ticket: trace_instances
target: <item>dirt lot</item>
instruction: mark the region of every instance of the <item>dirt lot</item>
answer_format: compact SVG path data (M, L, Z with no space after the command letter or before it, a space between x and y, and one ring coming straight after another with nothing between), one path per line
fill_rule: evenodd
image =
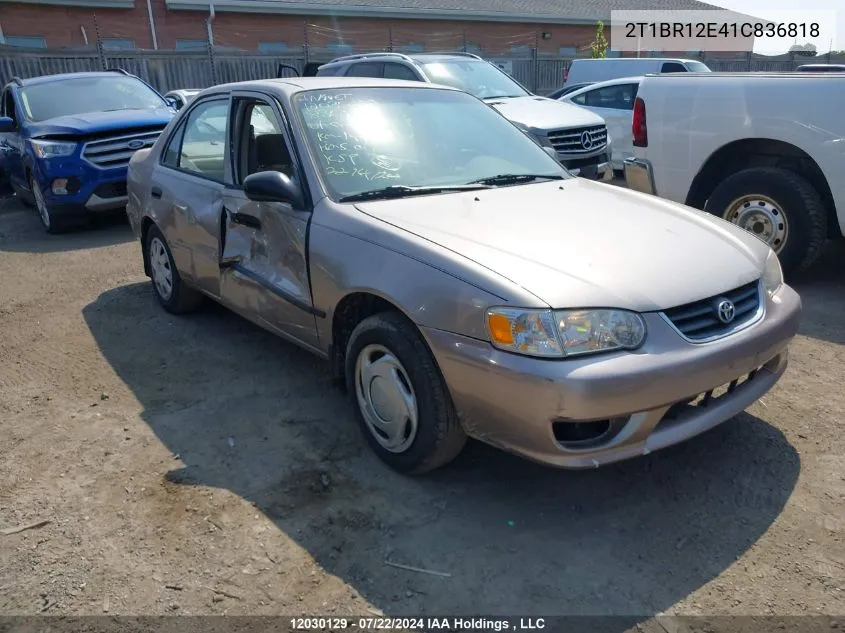
M790 370L773 392L738 418L682 446L627 463L584 473L545 469L480 445L471 445L453 466L426 478L406 478L388 471L366 448L343 396L332 389L322 363L214 305L190 317L171 317L157 306L128 226L119 222L63 237L43 235L35 215L11 201L0 207L0 528L50 520L46 526L0 537L0 614L371 614L622 614L845 614L845 352L845 254L833 248L816 274L795 282L807 310L801 334L793 344ZM389 567L385 560L451 574L440 576Z

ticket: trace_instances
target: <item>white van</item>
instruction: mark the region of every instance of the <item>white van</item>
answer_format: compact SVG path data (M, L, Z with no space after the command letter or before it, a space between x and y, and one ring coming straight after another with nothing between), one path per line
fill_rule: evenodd
M608 58L594 59L574 59L564 77L565 86L575 83L592 83L627 77L640 76L652 73L702 72L711 72L710 68L700 61L680 58Z

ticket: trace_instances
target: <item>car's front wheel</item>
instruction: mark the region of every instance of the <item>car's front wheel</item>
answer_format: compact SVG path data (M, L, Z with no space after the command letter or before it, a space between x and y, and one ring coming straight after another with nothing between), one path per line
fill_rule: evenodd
M181 278L177 269L170 249L161 231L153 225L147 232L145 243L145 250L153 288L159 303L168 311L175 314L179 314L193 311L199 307L203 298L202 294L186 285Z
M42 191L34 176L31 174L29 182L35 208L37 212L43 228L47 233L56 234L64 232L69 228L69 224L66 219L58 216L51 210L47 204Z
M345 368L348 391L356 409L359 422L369 445L382 460L397 471L409 474L421 474L437 468L453 460L462 451L467 439L459 420L444 380L434 358L414 325L397 313L385 312L365 318L353 331L348 342Z

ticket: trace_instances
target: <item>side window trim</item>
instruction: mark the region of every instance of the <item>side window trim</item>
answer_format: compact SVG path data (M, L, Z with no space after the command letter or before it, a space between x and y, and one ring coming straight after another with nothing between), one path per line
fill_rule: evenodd
M287 145L291 157L293 173L295 177L299 182L306 199L306 206L311 209L311 200L310 189L305 174L301 157L291 126L291 119L284 107L275 96L262 92L250 90L236 90L231 93L230 109L233 117L241 114L235 112L231 105L235 99L243 99L260 102L268 106L276 116L280 125L282 134ZM235 157L240 155L241 147L241 139L233 137L238 134L234 125L230 125L228 134L231 150L230 158L233 166L236 161ZM231 184L227 184L228 189L243 190L242 185L235 183L233 176ZM234 166L232 175L234 176Z
M228 141L231 125L232 97L231 93L222 94L216 93L190 103L190 107L186 107L180 110L180 121L168 138L166 149L179 133L179 156L181 157L183 143L189 120L196 108L201 107L205 104L216 102L226 102L228 112L225 137ZM230 164L228 153L224 151L224 178L223 182L199 172L182 169L177 166L170 166L164 163L165 151L159 154L158 164L162 167L187 175L196 177L207 181L226 186L232 186L224 180L232 174L232 168ZM181 115L182 110L185 115Z

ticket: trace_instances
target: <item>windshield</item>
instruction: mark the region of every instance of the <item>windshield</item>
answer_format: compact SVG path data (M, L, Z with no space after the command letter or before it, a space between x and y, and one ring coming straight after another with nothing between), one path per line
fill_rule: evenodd
M423 69L431 82L449 86L459 89L481 99L527 96L528 92L505 73L493 65L482 60L462 60L423 63Z
M710 68L702 62L696 61L689 61L685 62L689 72L712 72Z
M167 105L159 95L143 82L135 78L121 75L104 75L66 79L27 86L21 90L23 108L28 119L38 122L57 117L116 110L161 108Z
M492 108L463 92L425 88L396 88L381 87L314 90L297 94L293 100L298 117L304 126L312 155L318 166L331 196L336 199L393 186L428 187L464 185L501 175L535 175L552 178L570 177L561 165L532 140Z

